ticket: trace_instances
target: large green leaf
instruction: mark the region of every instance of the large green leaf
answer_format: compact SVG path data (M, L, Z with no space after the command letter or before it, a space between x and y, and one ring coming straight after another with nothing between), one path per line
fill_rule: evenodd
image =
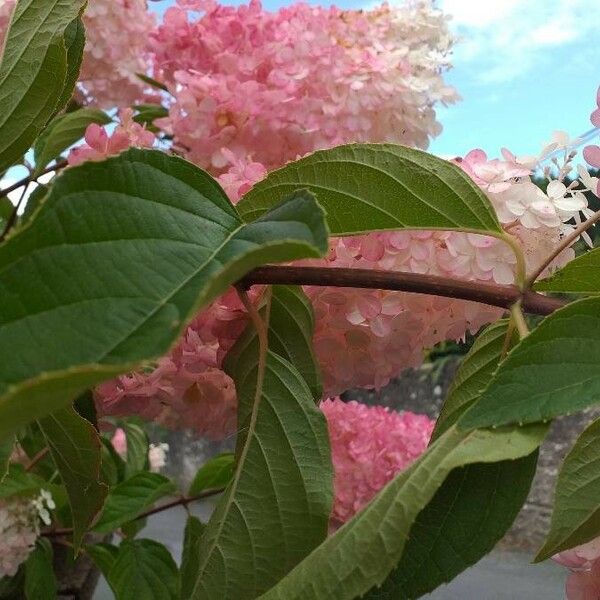
M212 489L224 487L232 480L235 467L235 462L233 453L224 453L215 457L200 467L190 485L188 492L188 496L194 496L208 489Z
M67 56L67 68L62 92L57 103L56 110L60 110L66 105L72 97L79 75L86 41L85 30L81 17L79 16L66 27L64 34L64 40Z
M58 108L58 104L67 86L67 76L69 72L65 31L78 16L85 4L85 0L25 0L17 3L6 38L4 52L0 66L0 171L9 167L25 153L39 133Z
M106 579L110 570L116 561L119 551L117 547L109 543L99 543L85 546L85 552L89 555L105 577Z
M65 171L54 183L32 222L18 231L0 249L0 439L31 420L53 412L99 381L136 367L165 353L194 314L257 265L321 255L327 251L327 231L322 210L308 192L299 191L252 224L244 224L218 184L208 175L187 161L155 151L132 150L101 163L90 163Z
M149 453L149 438L144 428L138 424L129 422L121 424L126 434L127 450L124 474L127 479L140 471L148 470L149 466L148 451Z
M501 320L488 327L478 336L468 354L462 362L455 376L439 415L432 437L433 441L458 420L458 419L480 396L482 392L487 386L500 361L501 355L506 339L509 324L509 320ZM512 344L516 343L517 335L511 335ZM511 347L507 344L507 350Z
M458 422L459 427L465 429L500 425L512 423L528 423L548 420L563 414L569 414L600 402L600 298L589 298L573 303L545 318L543 322L514 348L503 362L483 393L481 398Z
M346 235L379 230L402 229L455 229L500 234L502 230L489 201L485 195L458 166L420 150L389 144L351 144L313 153L272 172L246 194L238 205L238 210L248 221L257 218L282 198L298 187L305 188L315 193L326 211L331 234Z
M179 595L179 576L177 566L167 549L161 544L155 541L146 539L126 540L121 543L117 557L108 574L108 581L115 594L116 600L177 600Z
M364 598L370 600L395 600L399 598L417 598L448 582L490 552L511 526L527 497L537 464L537 452L522 458L486 464L474 464L454 470L449 476L426 507L421 511L411 529L400 562L380 588L375 588Z
M35 174L40 174L48 164L77 141L82 138L88 126L93 123L104 125L111 122L111 118L102 111L91 108L83 108L76 111L64 114L57 117L51 122L37 140L34 146L34 157L36 166Z
M438 490L433 498L419 514L412 527L400 562L380 588L373 589L367 597L372 600L418 597L449 581L489 552L509 528L526 498L535 472L537 452L522 458L486 464L470 464L452 472ZM508 321L499 321L482 332L460 366L437 423L432 440L438 439L476 401L500 361L508 329Z
M579 437L564 461L557 479L553 511L550 529L543 546L539 551L536 560L544 560L556 553L590 541L600 535L600 420L595 420Z
M100 481L101 453L102 444L96 429L88 421L77 414L73 408L69 407L56 412L39 421L39 425L45 436L53 459L68 493L73 521L73 545L77 553L86 531L100 512L108 492L108 487Z
M111 489L101 516L93 529L100 533L110 533L124 524L137 518L145 511L149 509L161 498L176 493L177 489L174 483L167 478L157 473L141 472L122 482Z
M6 498L14 495L23 496L29 496L38 495L42 488L47 487L47 483L44 479L33 473L25 471L24 467L17 463L10 463L8 471L0 485L0 498Z
M35 548L29 556L25 564L25 583L24 587L25 597L28 600L55 600L57 597L58 585L53 566L53 551L49 540L43 538L39 538L36 543Z
M534 288L539 291L567 292L591 294L596 294L600 293L600 248L597 248L577 257L562 268L549 277L535 283Z
M267 354L263 385L259 388L258 345L255 337L249 332L238 341L226 360L225 367L236 383L239 401L237 464L233 479L219 502L198 544L188 544L188 552L198 557L197 561L184 560L187 569L183 572L183 598L235 600L250 599L265 591L302 559L325 538L332 504L332 470L326 421L304 379L288 361L271 351ZM268 304L263 314L268 323ZM290 331L292 336L298 331L293 327Z
M412 525L421 511L430 501L451 472L455 469L474 463L492 463L520 458L534 452L545 435L546 427L538 424L526 427L462 432L454 426L445 433L410 467L397 476L363 510L316 549L268 592L260 596L263 600L352 600L366 593L371 587L381 585L402 557Z

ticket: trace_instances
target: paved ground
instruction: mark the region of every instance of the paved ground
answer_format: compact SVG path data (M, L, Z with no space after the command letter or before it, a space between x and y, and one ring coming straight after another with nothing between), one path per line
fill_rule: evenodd
M427 597L430 600L564 600L563 590L565 571L551 562L533 566L529 564L530 556L519 552L497 552L485 558L448 585L443 586ZM182 536L186 515L184 509L175 509L150 517L148 526L139 536L152 538L164 543L178 560L181 554ZM112 600L113 596L105 581L101 581L95 596L95 600ZM210 503L194 505L193 513L206 520L211 511Z

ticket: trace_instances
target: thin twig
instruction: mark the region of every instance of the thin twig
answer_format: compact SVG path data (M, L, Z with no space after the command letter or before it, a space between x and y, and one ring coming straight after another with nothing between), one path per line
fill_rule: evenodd
M222 493L226 489L223 487L221 488L214 488L208 489L194 496L183 496L177 499L153 508L138 515L133 521L136 521L178 506L186 506L191 503L198 500ZM73 528L58 528L41 532L42 536L50 538L68 536L73 533Z
M51 167L47 168L34 178L30 174L30 176L25 177L4 189L0 190L0 198L5 196L19 188L33 182L37 182L40 177L49 173L60 170L67 166L68 162L66 160L62 160L57 162Z
M505 285L448 278L438 276L378 270L329 267L288 266L268 265L253 270L239 282L238 287L248 288L256 284L276 284L362 288L401 291L433 295L468 300L507 309L520 299L524 311L534 314L547 315L566 305L564 301L527 290L523 292L515 285Z
M50 448L45 447L36 454L31 460L29 464L25 467L25 471L29 472L48 454Z
M546 268L565 250L571 246L583 233L600 220L600 211L597 211L588 219L575 228L572 233L565 237L557 247L543 262L528 278L525 283L525 289L531 289L533 285Z

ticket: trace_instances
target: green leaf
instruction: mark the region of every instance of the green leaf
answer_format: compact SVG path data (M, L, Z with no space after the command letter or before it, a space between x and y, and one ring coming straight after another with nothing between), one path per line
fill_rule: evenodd
M15 209L15 207L11 201L6 197L2 197L0 200L0 233L4 231L5 226L11 217Z
M553 511L550 530L544 543L536 557L536 561L544 560L559 552L590 541L600 535L600 418L588 426L577 440L563 462L556 485Z
M39 133L58 108L67 84L69 70L65 31L78 16L85 4L85 0L30 0L26 2L17 2L6 37L4 52L0 66L0 171L9 167L25 153Z
M410 229L453 229L500 234L502 230L492 207L484 192L456 165L420 150L389 144L351 144L316 152L270 173L264 180L256 184L240 201L237 208L245 219L252 220L260 216L283 197L299 187L307 189L315 194L325 209L332 235L351 235L375 230Z
M98 433L92 424L77 414L73 408L69 407L56 412L39 421L39 425L45 436L53 459L68 493L73 521L73 542L75 554L77 553L85 533L101 511L109 488L100 481L101 451L101 443Z
M49 186L44 184L38 184L37 187L33 188L27 199L24 211L19 221L19 226L23 226L28 223L35 213L36 210L44 200L47 195L49 190Z
M224 453L215 457L200 467L195 476L189 488L188 493L189 496L194 496L207 489L219 488L227 485L230 481L233 475L235 466L233 453Z
M74 408L77 414L92 424L98 432L98 417L94 397L92 390L87 390L74 401Z
M458 426L463 429L493 426L514 423L529 423L548 420L563 414L570 414L600 402L600 298L590 298L575 302L557 311L543 320L541 324L514 348L503 362L478 401L458 422Z
M88 126L93 123L104 125L111 122L111 118L102 111L91 108L84 108L56 117L47 127L37 140L34 147L34 156L36 167L34 175L39 175L49 163L57 158L72 145L83 137Z
M121 543L117 558L108 575L108 581L115 594L117 600L130 600L134 598L138 600L177 600L179 596L179 576L177 566L167 549L161 544L155 541L146 539L126 540Z
M0 600L23 600L25 592L24 591L24 581L25 571L23 563L19 568L16 574L12 577L5 576L0 579Z
M577 257L566 265L547 278L536 282L534 286L535 290L541 291L564 292L591 294L596 294L600 293L600 248L596 248Z
M412 527L400 562L380 588L373 588L364 600L395 600L399 598L417 598L448 582L490 552L512 524L528 495L537 464L537 452L522 458L486 464L474 464L453 470L430 502L419 514Z
M148 462L149 440L147 434L143 427L131 422L121 424L126 434L127 446L127 453L125 465L125 477L128 478L141 471L148 470Z
M163 91L169 92L168 87L163 83L149 76L142 73L136 73L136 75L140 80L154 88L159 89Z
M155 119L167 117L169 113L167 108L159 104L140 104L134 106L136 113L132 120L144 126L149 130L154 132L158 132L159 128L153 125Z
M138 518L123 524L120 528L120 532L124 537L129 538L135 538L139 532L145 528L147 524L147 518Z
M544 436L547 428L537 424L532 426L491 430L460 431L454 426L437 439L413 465L398 475L357 515L331 536L270 590L261 596L261 600L351 600L364 594L372 587L381 585L401 558L412 526L418 516L453 470L474 463L493 463L527 456L536 450Z
M117 485L110 490L101 516L93 529L100 533L110 533L125 523L137 518L145 511L151 508L158 499L176 493L176 487L169 479L159 474L147 472L141 472Z
M432 437L432 442L457 421L460 416L480 397L497 368L508 331L509 321L505 319L497 322L488 327L478 336L469 352L462 362L456 374L440 413ZM518 336L512 334L511 339L511 345L517 342Z
M489 552L509 528L526 498L535 472L537 452L519 459L486 464L472 464L453 471L440 487L431 501L419 514L412 528L400 562L380 588L373 589L366 597L370 600L386 600L399 597L416 598L449 581ZM432 440L442 436L477 399L498 365L508 330L508 321L504 320L490 326L480 334L459 368L437 423Z
M29 556L25 564L25 597L29 600L54 600L57 598L58 586L53 566L53 553L51 544L47 539L39 538L34 549Z
M26 472L23 466L17 463L13 463L9 465L8 471L0 485L0 498L5 498L16 495L21 496L31 496L39 494L40 490L45 487L47 488L47 482L40 477L30 472Z
M101 466L101 479L111 487L125 479L125 463L118 453L117 453L109 440L105 438L101 438L102 446L101 455L102 453Z
M199 552L200 546L200 540L207 526L199 519L193 516L189 516L187 520L184 534L181 573L188 573L193 572L200 560ZM181 598L186 598L190 597L195 581L186 577L182 577L181 582Z
M85 551L90 557L106 578L107 578L110 571L117 559L119 551L117 547L109 543L99 543L85 546Z
M57 110L62 109L71 100L80 71L86 41L85 30L81 17L77 17L66 28L64 34L64 42L67 55L67 67L63 89L57 104Z
M10 437L0 443L0 485L4 479L8 472L9 464L9 460L13 451L14 445L14 439Z
M300 190L257 221L245 225L216 181L203 171L181 159L155 151L131 150L111 159L68 169L56 179L33 221L0 246L0 390L0 440L31 420L55 411L102 380L136 368L163 355L196 313L251 269L266 262L276 262L323 255L329 246L323 212L310 194Z
M187 570L183 572L183 581L187 583L183 598L235 600L250 599L265 591L302 559L325 538L332 502L332 470L326 421L305 381L290 363L271 351L267 355L263 386L259 387L257 338L250 334L242 337L226 358L225 369L234 379L238 393L238 430L244 434L238 437L237 462L234 478L221 498L198 545L187 550L199 558L194 561L186 560ZM268 304L264 314L268 321Z

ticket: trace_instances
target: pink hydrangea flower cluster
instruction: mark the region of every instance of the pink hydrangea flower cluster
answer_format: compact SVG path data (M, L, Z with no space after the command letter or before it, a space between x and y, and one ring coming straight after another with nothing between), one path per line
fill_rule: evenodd
M596 145L587 145L583 151L583 155L586 161L593 167L600 170L600 146ZM596 128L600 128L600 88L599 86L597 93L596 101L597 107L592 113L590 117L590 121ZM600 184L597 178L595 178L596 192L600 196Z
M235 8L208 2L184 2L167 10L162 24L151 34L155 76L167 84L174 98L168 117L158 123L175 137L175 145L188 159L217 175L249 168L255 175L261 168L269 170L308 152L349 141L393 141L426 148L429 139L441 130L433 107L438 103L452 103L458 98L455 90L444 83L441 73L447 66L446 57L454 41L447 28L447 18L427 2L411 2L399 7L382 6L370 11L350 11L297 4L272 12L264 11L257 0ZM186 7L204 9L201 15L188 11Z
M29 499L21 497L0 498L0 579L4 576L14 576L22 563L26 560L33 549L37 538L39 534L38 511L35 504Z
M117 154L131 147L152 147L155 141L155 135L133 120L133 111L129 108L119 110L119 124L109 136L105 128L93 123L88 126L85 133L85 144L72 149L68 156L68 165L75 166L87 161L100 161Z
M566 593L568 600L598 600L600 597L600 537L596 539L572 549L559 553L552 558L560 564L572 570L566 582Z
M144 98L144 83L137 77L136 73L146 74L150 68L150 56L147 50L149 36L156 25L155 16L148 9L146 0L89 0L84 15L84 22L86 29L86 42L83 61L79 81L79 90L86 101L105 108L128 105Z
M425 451L433 430L434 422L426 416L405 412L399 413L380 406L370 407L355 401L345 403L338 398L321 402L321 408L327 419L335 476L334 483L335 497L330 526L336 528L348 520L374 497L380 489L400 471L405 469Z

